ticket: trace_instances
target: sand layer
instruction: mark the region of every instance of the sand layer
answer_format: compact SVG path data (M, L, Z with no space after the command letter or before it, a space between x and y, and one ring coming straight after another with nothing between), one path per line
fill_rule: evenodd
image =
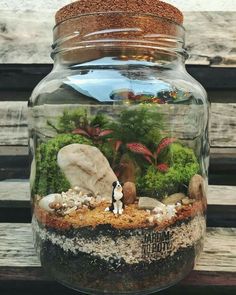
M182 206L182 208L178 210L176 216L169 220L166 220L160 223L157 222L151 223L148 221L149 213L145 210L139 210L137 203L126 206L123 215L117 216L111 212L105 212L105 208L109 206L109 203L103 202L99 206L92 210L88 209L84 209L78 210L73 213L69 215L63 216L58 216L52 213L47 212L41 209L37 205L35 208L35 215L39 222L50 228L61 229L78 228L90 226L93 227L100 225L108 224L117 229L127 229L148 228L146 227L153 228L159 230L163 229L172 224L176 223L177 221L181 221L202 213L204 212L203 206L201 202L197 201L195 203L188 205Z

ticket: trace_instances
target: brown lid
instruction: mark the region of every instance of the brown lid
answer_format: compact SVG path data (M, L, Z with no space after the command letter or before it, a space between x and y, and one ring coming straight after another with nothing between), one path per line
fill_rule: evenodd
M65 6L58 10L55 17L56 19L56 24L66 20L77 16L81 14L103 12L116 12L120 11L125 12L135 12L139 13L152 14L169 19L181 25L183 22L183 14L175 7L167 3L157 0L102 0L80 0Z

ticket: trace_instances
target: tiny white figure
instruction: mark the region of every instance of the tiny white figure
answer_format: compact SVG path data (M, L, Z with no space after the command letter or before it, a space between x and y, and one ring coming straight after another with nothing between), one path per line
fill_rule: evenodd
M124 209L124 199L122 186L119 181L114 181L112 185L113 186L112 195L112 203L110 207L105 209L107 210L105 211L111 211L115 214L122 214Z

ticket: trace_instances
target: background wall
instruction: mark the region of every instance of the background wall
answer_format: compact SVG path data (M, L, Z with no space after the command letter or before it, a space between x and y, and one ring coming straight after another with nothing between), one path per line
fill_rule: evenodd
M27 119L27 100L31 93L34 86L50 71L52 62L50 55L52 40L52 29L54 25L54 16L57 9L73 1L67 0L0 0L0 179L11 178L28 178ZM188 61L188 71L207 88L209 98L212 102L210 135L211 141L211 153L210 182L216 184L236 184L236 86L235 82L236 70L236 0L165 0L180 8L184 12L186 33L186 46L191 55Z
M52 30L54 23L54 15L57 9L68 3L74 1L62 0L56 0L52 1L44 0L39 0L35 1L29 0L0 0L0 63L51 63L50 55L52 39ZM193 64L198 64L229 65L236 64L236 0L212 0L208 1L202 0L166 0L184 11L185 20L184 24L186 29L186 45L191 55L188 63Z

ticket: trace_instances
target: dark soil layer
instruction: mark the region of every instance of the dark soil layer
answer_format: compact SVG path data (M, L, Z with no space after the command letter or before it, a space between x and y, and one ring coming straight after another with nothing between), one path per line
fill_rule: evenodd
M196 248L201 247L201 242L197 245L177 251L174 255L156 262L146 263L128 264L119 260L119 265L117 265L118 261L107 262L98 257L95 257L78 251L76 255L70 252L65 252L58 246L53 244L49 241L44 241L40 240L41 252L41 261L43 266L49 274L53 276L56 280L69 287L90 294L146 294L154 292L170 286L180 280L190 272L193 267L196 253ZM111 262L114 267L114 271L111 267Z

